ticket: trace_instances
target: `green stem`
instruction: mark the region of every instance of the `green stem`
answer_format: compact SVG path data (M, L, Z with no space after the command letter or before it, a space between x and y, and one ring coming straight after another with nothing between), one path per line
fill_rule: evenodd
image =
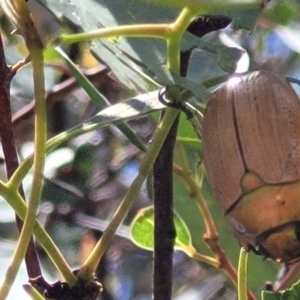
M63 42L78 42L77 36L82 42L85 38L89 39L97 37L111 37L123 35L130 36L143 36L164 38L168 40L168 67L177 73L179 69L179 52L180 42L182 35L190 21L193 14L186 8L171 27L167 24L153 25L123 26L115 28L106 29L102 29L96 32L92 32L90 36L85 34L69 36L69 41L67 36L63 36ZM114 218L93 252L96 255L91 255L84 265L81 273L82 277L87 278L91 275L101 258L111 237L123 219L146 177L149 172L167 133L178 112L173 109L167 109L168 112L162 124L166 124L159 128L157 134L158 138L154 138L155 142L153 141L151 145L143 163L141 167L140 172L116 213ZM22 164L11 178L8 185L16 188L21 182L23 178L28 172L32 163L30 158ZM74 132L61 135L47 145L47 149L44 148L44 154L54 148L63 141L67 140L83 132L80 128L74 128ZM40 190L38 186L33 191L33 195L38 196ZM91 128L84 128L88 131L98 127L92 125ZM35 158L35 166L37 162ZM39 165L41 168L41 160ZM158 142L159 147L156 146Z
M75 276L70 268L68 264L51 238L39 223L35 219L35 223L33 231L34 234L39 243L44 249L55 266L62 276L66 282L68 282L71 286L75 284L77 280ZM27 210L27 206L18 192L14 190L10 189L6 189L0 191L1 196L6 199L9 205L13 208L16 213L20 218L20 219L24 220Z
M175 119L179 112L171 108L168 108L159 126L152 142L140 167L139 172L114 215L110 223L92 252L83 265L78 276L85 279L90 278L95 270L108 246L109 242L127 213L131 205L138 194L141 187L151 169L153 164L155 161L167 135ZM167 27L168 31L167 38L167 67L174 72L179 72L180 61L179 58L181 38L192 17L192 12L187 8L182 11L182 12L177 19L172 25Z
M109 244L109 242L126 215L131 205L137 196L146 178L150 172L154 162L172 125L178 114L178 110L172 108L168 108L162 121L159 125L156 133L140 166L138 175L133 182L115 213L110 223L104 232L101 238L90 255L86 260L83 265L78 276L80 278L85 279L91 278Z
M0 195L4 194L9 189L9 185L5 183L0 180Z
M15 279L21 264L25 257L26 252L31 236L35 222L35 217L39 202L39 192L41 188L42 181L41 183L43 168L45 137L46 122L44 93L43 52L42 45L40 41L24 1L20 0L13 3L13 7L18 15L19 22L18 26L22 29L22 33L24 38L32 60L34 83L34 91L36 102L36 147L36 153L34 161L34 178L31 198L29 204L29 208L27 211L16 249L13 256L11 263L6 273L2 286L1 285L0 299L5 299Z
M205 255L202 254L197 251L193 246L189 246L181 245L179 249L185 252L191 258L196 260L207 264L212 266L216 268L218 268L220 267L220 263L216 258Z
M179 74L180 66L180 45L182 37L182 36L186 30L186 29L190 23L194 15L189 8L185 7L182 11L176 20L170 27L170 32L169 36L167 40L167 67L172 71L178 74Z
M63 132L59 134L47 141L45 153L48 153L52 151L61 144L70 140L78 136L83 134L100 128L106 126L110 125L108 121L104 126L103 124L99 125L98 123L94 123L89 125L84 123L84 126L80 125L74 127L66 132ZM23 161L14 173L7 184L9 187L13 187L18 188L24 178L28 173L32 165L33 161L33 157L31 156L27 158L27 159Z
M212 237L217 237L218 235L216 227L212 216L206 202L202 196L200 190L200 186L196 182L193 177L193 175L190 171L187 160L184 148L182 143L177 143L176 148L180 161L180 165L182 168L182 174L178 174L184 179L187 185L191 199L194 199L200 211L203 218L206 230L206 235Z
M29 52L32 64L34 87L35 109L35 149L33 163L33 179L31 193L28 206L25 216L23 225L17 245L16 249L2 285L0 293L0 299L5 299L7 296L19 270L21 264L25 257L26 251L36 223L36 216L41 194L41 192L43 181L43 173L45 158L45 151L47 123L44 81L44 70L43 47L33 22L29 11L24 0L18 0L13 3L14 12L18 15L18 26L19 26ZM18 185L13 188L18 189Z
M248 256L248 252L245 248L241 248L240 253L238 269L238 299L241 300L246 300L248 299L247 288L247 266Z
M161 30L161 36L156 36L158 37L167 38L168 66L172 71L177 72L179 71L179 61L180 41L183 33L194 15L189 9L184 9L177 19L173 24L149 25L138 25L114 27L115 28L102 29L104 34L110 34L114 35L119 28L124 28L119 33L128 34L129 36L131 30L134 32L142 34L142 29L148 28L148 32L149 36L155 37L158 33L157 29ZM92 130L96 129L100 126L96 124L92 124L89 126L84 126L84 128L80 125L74 128L66 134L65 132L58 135L51 139L47 143L46 152L49 152L62 143L71 139L79 135ZM32 164L32 159L28 158L19 166L10 179L9 185L18 186L29 171ZM76 34L74 35L61 35L65 38L71 36L79 36Z
M166 39L170 32L170 24L141 24L139 25L135 24L133 25L126 25L108 28L99 29L84 33L72 34L62 34L59 39L59 42L63 44L67 44L90 41L94 39L107 38L118 38L122 36L129 37L144 37L159 38Z
M26 292L31 298L31 299L36 300L46 300L34 287L29 284L25 284L24 286L23 284L23 287Z

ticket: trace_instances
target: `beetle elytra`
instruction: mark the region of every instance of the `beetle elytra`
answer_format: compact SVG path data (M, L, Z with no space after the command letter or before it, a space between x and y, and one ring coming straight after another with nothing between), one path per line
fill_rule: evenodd
M296 94L290 85L279 77L266 71L257 71L231 80L212 94L208 101L203 120L202 136L204 155L204 161L209 181L217 201L223 210L229 223L242 246L278 261L289 262L300 258L300 103Z

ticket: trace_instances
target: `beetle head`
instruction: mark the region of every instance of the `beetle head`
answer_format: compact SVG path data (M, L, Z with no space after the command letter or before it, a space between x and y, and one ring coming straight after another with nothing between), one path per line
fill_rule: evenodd
M230 224L241 245L248 249L251 249L265 256L281 262L290 262L300 257L300 206L299 202L300 188L300 181L282 184L264 184L253 172L252 174L247 174L242 178L241 183L248 192L242 195L226 213L226 217Z

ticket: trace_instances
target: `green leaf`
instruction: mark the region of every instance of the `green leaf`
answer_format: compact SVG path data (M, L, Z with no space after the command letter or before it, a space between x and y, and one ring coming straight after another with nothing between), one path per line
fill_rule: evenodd
M134 98L128 99L114 105L108 107L104 109L94 116L89 119L83 123L76 126L54 137L47 142L47 152L51 151L55 148L62 143L67 141L80 135L110 125L138 118L150 113L164 109L166 107L157 99L158 91L153 91L153 92L140 95Z
M232 27L234 30L241 29L253 30L256 24L258 18L261 12L261 7L260 9L234 10L229 10L225 12L226 16L233 18Z
M67 19L74 23L85 32L101 28L106 28L130 24L143 24L172 23L179 14L180 10L173 7L167 7L147 2L135 0L97 0L65 1L39 0L59 18L63 15ZM147 91L149 88L147 79L140 75L141 69L138 67L137 62L142 63L151 68L153 73L158 79L166 75L166 43L163 39L145 38L125 38L121 37L116 39L109 39L93 40L91 45L92 53L101 61L109 67L120 82L130 89L137 91ZM198 6L204 8L205 14L230 15L233 19L233 24L235 24L238 17L243 14L238 26L235 27L251 29L254 25L260 9L253 10L256 14L249 14L249 9L255 7L259 7L262 1L256 1L252 0L244 1L194 1ZM201 39L191 35L184 35L183 43L189 47L183 46L181 50L196 47L205 48ZM180 3L180 6L187 6L184 2L171 0L170 3ZM251 15L251 22L246 21L249 15ZM232 12L232 7L239 8ZM225 60L219 59L220 62L226 62L226 57ZM57 33L53 33L53 37L57 37ZM227 71L228 66L224 67ZM221 53L215 51L218 55ZM163 3L159 0L159 4Z
M183 8L189 6L196 10L199 10L199 14L228 16L233 19L232 26L235 29L243 29L252 30L256 23L258 17L260 13L264 7L266 1L262 0L229 0L225 1L219 0L188 0L184 1L178 0L167 0L163 1L157 0L141 0L145 2L151 3L173 7Z
M142 248L149 250L154 250L154 240L153 236L154 228L154 211L153 207L147 207L149 208L142 209L137 215L133 221L131 225L131 233L130 231L132 241L137 245ZM183 221L178 215L174 213L174 220L176 231L175 249L179 249L180 250L182 246L188 247L191 246L191 237L189 231L187 227Z
M293 286L289 289L283 290L285 291L276 292L262 291L262 300L296 300L300 299L300 281L296 282L298 283L293 284Z
M219 47L218 52L218 63L221 68L226 72L230 73L234 73L237 67L237 64L244 52L243 50L237 48L225 47L224 45L221 47Z
M189 91L200 101L202 101L209 97L210 95L209 91L201 84L180 76L174 73L173 73L166 69L164 74L154 74L157 76L153 77L161 84L165 86L170 86L174 85L179 86Z
M57 52L60 57L67 65L71 73L78 82L80 85L86 92L90 98L95 104L101 108L103 108L110 105L110 103L106 98L106 97L99 92L90 82L86 77L85 75L80 72L80 71L63 50L59 47L55 47L56 52Z
M59 19L62 15L80 28L85 32L100 28L105 28L128 24L157 23L173 22L179 12L179 9L163 8L155 5L142 3L136 0L89 0L65 1L39 0L42 4L53 12ZM147 62L147 65L157 65L165 63L166 51L164 40L136 38L130 39L121 38L112 40L108 39L94 40L91 45L92 53L104 63L109 66L119 82L120 82L130 89L135 90L140 92L149 90L147 80L141 77L134 64L127 55L138 59ZM53 33L53 36L57 37L57 33Z
M150 3L154 3L166 5L173 7L179 7L183 8L189 6L198 8L200 11L201 7L206 13L210 13L215 10L218 9L224 9L224 7L240 9L245 8L256 8L261 7L261 5L265 2L262 0L228 0L224 1L220 0L185 0L184 2L180 0L164 0L166 1L162 2L159 0L142 0L145 2Z
M218 63L219 65L225 72L232 73L236 70L237 64L240 59L244 53L244 50L232 47L228 47L222 44L222 43L218 41L214 43L208 42L206 42L202 47L203 49L213 53L217 54Z
M244 50L240 48L232 47L225 46L216 36L213 40L210 35L206 35L200 39L187 32L184 36L182 41L181 50L188 50L194 48L200 49L216 54L215 59L220 67L226 72L232 73L236 70L236 65L244 54ZM206 52L206 57L204 61L193 62L199 64L199 70L201 70L200 68L207 68L207 63L205 60L209 59L209 53Z
M134 119L139 118L147 114L164 109L165 107L158 99L158 95L159 91L154 91L144 94L140 95L136 97L128 99L116 104L106 108L101 111L96 115L85 122L88 126L93 125L98 125L101 123L106 124L110 124L121 121L125 121Z
M262 296L261 294L262 300L279 300L281 299L281 295L277 293L266 291L262 291Z
M66 54L60 47L56 47L57 52L67 65L70 70L72 74L94 103L101 108L108 106L110 106L110 102L106 98L105 96L101 94L79 70ZM124 123L120 123L116 125L121 132L138 148L142 151L147 151L145 146L136 135L132 129L128 125Z
M275 23L282 25L288 25L296 16L297 9L296 2L289 2L279 1L276 3L274 3L273 7L265 12L265 16L270 20Z

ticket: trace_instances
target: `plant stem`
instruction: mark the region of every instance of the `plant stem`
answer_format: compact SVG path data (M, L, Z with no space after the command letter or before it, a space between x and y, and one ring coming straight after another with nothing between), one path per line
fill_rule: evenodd
M11 81L12 77L15 73L15 71L7 67L4 54L2 39L0 34L0 78L1 85L0 88L0 113L1 117L0 122L0 128L1 142L4 155L7 177L10 178L17 168L19 164L17 151L15 146L15 142L12 125L11 119L10 86ZM36 277L41 275L41 271L33 239L31 237L25 258L27 272L29 277ZM20 218L16 214L16 221L19 232L21 232L22 226L23 224ZM25 197L22 185L20 185L19 191L24 200Z
M182 11L178 17L172 25L171 23L170 30L171 30L169 36L167 40L167 67L173 72L179 74L180 72L180 45L182 36L186 30L186 29L190 23L194 15L188 7L187 7L182 10Z
M86 280L92 276L109 244L112 237L123 220L133 202L138 194L143 183L150 172L154 162L172 125L178 114L178 110L169 107L166 111L165 115L158 127L156 133L140 166L138 175L137 176L131 185L121 203L117 209L110 223L104 232L101 238L89 256L84 263L78 275L78 277Z
M153 300L170 300L172 297L172 274L173 256L176 233L175 226L173 219L173 178L172 173L174 145L175 143L179 121L179 115L178 115L170 130L154 164L153 169L153 174L154 214L154 260L153 283ZM174 23L170 27L171 30L169 38L167 40L167 66L172 72L185 74L187 70L181 70L180 49L180 44L182 36L190 22L191 14L189 9L185 7Z
M178 156L180 160L180 165L182 168L182 172L180 175L186 183L189 189L190 198L194 199L202 214L206 229L206 235L212 237L213 239L218 238L218 235L216 227L211 214L207 205L200 192L200 188L193 178L193 174L190 171L185 153L184 146L180 143L176 143L176 149L178 153Z
M34 95L36 100L35 105L35 150L33 168L33 180L31 193L28 207L16 249L13 256L11 263L8 269L3 283L1 289L0 299L5 299L15 279L21 264L24 259L32 234L34 227L36 223L35 218L39 203L41 192L43 176L46 136L46 111L45 98L43 60L43 47L27 7L24 0L14 1L13 6L12 6L17 17L18 25L23 36L32 61L34 88Z
M189 257L198 261L203 262L216 268L219 268L220 264L220 263L216 258L204 255L198 252L194 247L182 245L180 248L180 250L184 251Z
M247 270L248 252L245 248L242 247L240 251L239 263L238 270L238 299L241 300L248 300L247 293Z
M76 126L65 132L63 132L48 140L46 147L45 154L49 153L61 144L70 140L78 136L91 131L111 125L113 123L108 119L106 123L102 122L100 125L95 122L90 124L86 123L83 125L81 124ZM33 158L34 157L30 156L24 160L17 169L9 180L8 185L11 186L18 187L31 168L33 162Z
M77 279L70 268L64 257L60 252L54 242L40 224L35 220L34 230L33 231L35 236L39 243L44 249L55 266L59 271L66 282L68 282L71 286L75 284ZM20 219L24 220L26 214L27 208L26 204L18 192L9 188L3 187L1 185L0 193L2 197L6 199L9 205L13 208L16 213L20 218Z
M25 284L24 286L23 284L23 287L27 294L34 300L45 300L45 299L33 286L29 284Z
M179 59L180 41L183 33L195 14L186 8L182 12L173 24L157 24L155 25L151 24L122 26L104 29L100 29L101 33L103 31L104 36L100 35L99 37L105 37L117 35L115 30L119 30L119 28L123 28L118 34L129 35L131 31L137 35L142 34L142 30L148 30L149 37L158 37L167 39L168 47L167 46L168 56L168 67L175 72L179 72ZM64 132L50 140L47 144L47 152L49 152L63 142L64 142L85 132L97 129L98 125L91 125L90 127L86 126L85 130L81 130L81 126L75 127L67 136ZM30 158L21 164L14 174L10 181L10 184L15 185L19 185L29 170L32 163ZM80 36L80 34L76 34L72 35L62 35L63 39L69 36ZM72 43L79 41L71 39ZM154 30L158 30L159 28L160 32Z
M165 39L169 36L170 26L169 24L135 24L133 25L126 25L99 29L84 33L72 34L65 34L61 35L59 39L59 43L67 44L90 41L94 39L107 38L119 38L123 36L126 37L143 37L160 38Z
M236 270L233 265L230 261L221 245L220 245L218 233L211 214L207 205L205 201L200 192L200 187L195 181L192 173L189 169L188 164L183 146L181 143L177 143L176 148L181 165L182 169L175 169L176 172L185 182L189 191L190 198L194 199L200 211L204 221L206 229L203 239L207 246L212 252L219 261L219 269L223 272L228 276L236 287L238 278ZM248 295L249 299L255 299L254 295L248 288Z
M176 138L179 120L179 116L178 116L172 126L153 166L153 190L154 212L154 260L153 283L153 300L168 300L172 299L172 274L173 256L176 233L175 226L173 219L173 174L172 170L173 164L173 151Z
M87 123L78 125L65 132L63 132L48 140L46 147L45 154L49 153L61 144L70 140L82 134L107 126L111 125L113 122L108 119L106 123L102 122L100 125L96 122L92 122L91 124ZM18 187L31 168L33 162L33 158L34 157L30 156L24 160L17 169L9 180L8 185L13 187Z

